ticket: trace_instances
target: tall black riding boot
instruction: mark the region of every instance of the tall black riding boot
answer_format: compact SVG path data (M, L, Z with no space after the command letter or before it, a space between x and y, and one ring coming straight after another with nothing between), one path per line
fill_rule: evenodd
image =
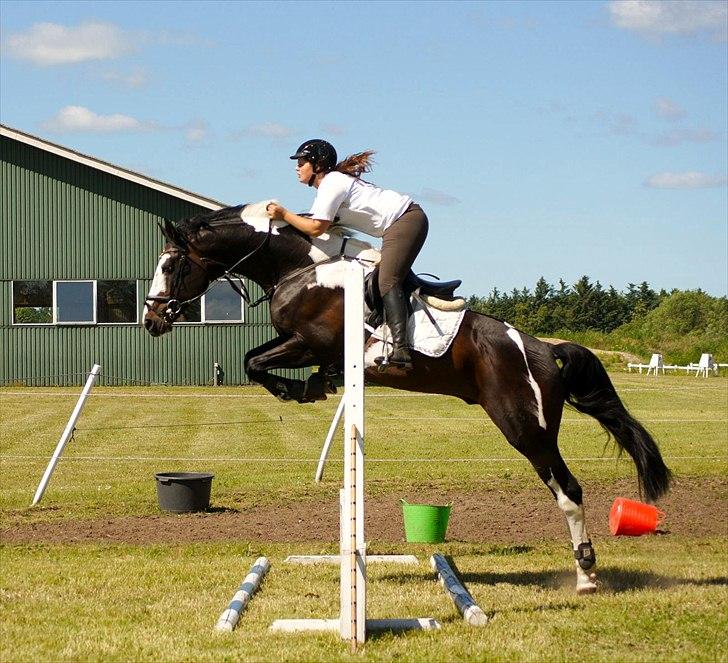
M408 369L412 367L412 360L407 339L407 308L404 294L400 287L393 287L382 297L386 321L392 336L393 349L389 356L376 358L374 362L384 369L388 365L395 367Z

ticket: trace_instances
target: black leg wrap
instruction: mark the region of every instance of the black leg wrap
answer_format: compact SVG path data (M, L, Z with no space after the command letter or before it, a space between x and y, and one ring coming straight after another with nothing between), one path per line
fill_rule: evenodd
M578 548L574 552L574 556L583 570L588 570L592 568L596 562L596 555L590 539L588 542L579 544Z

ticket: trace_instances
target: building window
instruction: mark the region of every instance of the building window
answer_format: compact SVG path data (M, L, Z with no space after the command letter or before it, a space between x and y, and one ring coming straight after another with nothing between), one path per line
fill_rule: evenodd
M97 285L97 323L136 323L138 319L137 314L137 288L136 281L130 280L98 280Z
M60 280L56 281L13 281L13 325L40 324L84 325L100 323L107 324L134 324L138 323L137 282L133 280L77 280Z
M182 315L179 320L180 322L195 323L239 323L244 321L243 301L239 294L230 287L225 280L220 280L204 294L201 298L184 305L182 311ZM237 286L242 288L240 280L234 279Z
M13 286L13 324L53 324L53 285L51 281L14 281Z
M239 294L226 283L219 282L216 286L212 288L204 295L204 300L205 322L243 322L243 301ZM237 286L241 287L240 280L235 280Z
M96 321L94 301L95 297L95 283L91 281L57 281L53 284L55 288L55 322L59 324L94 324Z

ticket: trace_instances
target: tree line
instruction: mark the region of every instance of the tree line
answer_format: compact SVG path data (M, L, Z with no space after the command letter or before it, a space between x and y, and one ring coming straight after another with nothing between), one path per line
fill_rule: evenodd
M530 334L544 336L562 330L577 332L590 330L608 333L637 318L642 317L659 306L671 294L663 290L656 292L646 281L638 285L629 283L625 292L618 291L612 286L606 289L597 281L593 284L588 276L583 276L571 286L560 280L556 288L541 277L537 282L533 291L525 287L520 290L514 289L509 293L502 293L496 288L486 297L470 296L468 306L473 310L502 319Z
M628 352L646 359L654 352L662 353L668 363L684 364L698 359L703 352L713 353L717 360L728 362L728 298L712 296L701 290L655 290L646 282L628 285L626 291L618 291L613 287L605 288L597 281L593 283L586 275L571 286L561 280L556 288L540 277L533 291L526 288L503 293L495 289L486 297L470 296L468 306L473 310L499 318L534 336L559 338L574 341L595 349Z

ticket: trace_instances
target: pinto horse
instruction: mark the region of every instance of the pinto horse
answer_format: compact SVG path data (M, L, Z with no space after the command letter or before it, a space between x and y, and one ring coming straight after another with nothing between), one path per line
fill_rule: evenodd
M549 344L519 331L503 321L467 310L450 348L437 359L414 352L412 369L390 368L383 372L374 365L372 353L365 353L365 376L371 383L404 390L449 395L482 407L514 448L528 459L566 517L574 552L578 594L596 591L596 556L586 528L581 487L564 462L557 445L564 402L595 418L636 463L639 485L648 501L655 501L669 490L671 475L652 436L625 408L600 361L587 348L571 343ZM144 327L155 337L170 331L188 303L200 297L220 277L242 276L259 284L269 300L271 320L279 336L247 353L243 361L247 376L279 398L303 403L323 399L332 391L326 375L342 364L344 340L343 308L344 260L376 261L378 253L365 243L332 232L313 239L284 223L268 221L263 204L225 208L174 223L167 221L161 229L168 240L160 256L144 311ZM305 382L277 376L268 371L317 365L322 368Z

